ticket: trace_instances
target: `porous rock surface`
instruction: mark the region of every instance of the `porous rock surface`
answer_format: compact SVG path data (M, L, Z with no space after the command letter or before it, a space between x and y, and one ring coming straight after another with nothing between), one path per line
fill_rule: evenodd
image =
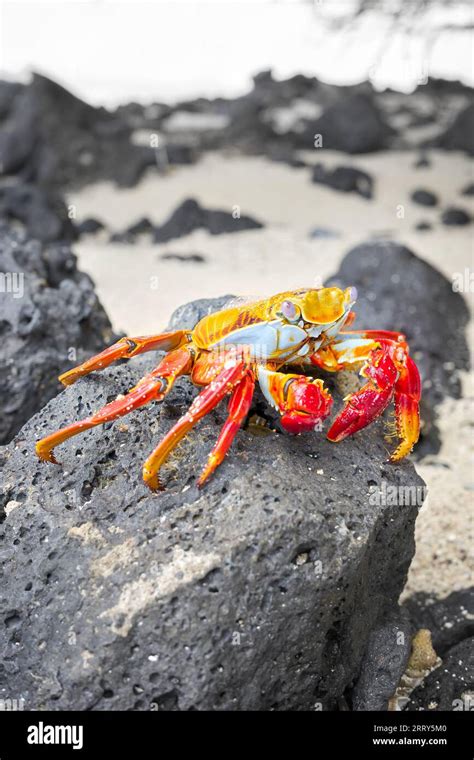
M2 286L0 297L0 324L2 360L0 367L0 394L2 398L2 413L0 417L0 444L9 441L25 422L57 393L61 387L57 375L100 350L112 337L111 325L95 293L92 281L87 275L77 270L76 258L66 244L45 245L4 223L0 223L0 270Z
M379 423L339 445L329 444L321 433L292 437L267 430L257 435L250 426L240 431L229 456L203 491L194 485L226 414L224 405L208 416L185 440L164 470L165 491L153 495L141 481L141 464L166 431L187 408L196 392L186 379L179 380L165 403L147 407L110 426L96 428L58 448L61 468L39 462L34 455L34 440L71 421L83 417L134 384L158 359L150 354L84 379L66 389L25 425L13 442L2 450L0 620L1 696L14 694L25 699L25 708L128 709L335 709L339 699L357 678L371 633L395 610L414 550L415 506L389 506L373 497L383 479L388 485L419 486L422 482L409 462L389 466ZM182 324L208 311L214 304L204 301L182 312Z

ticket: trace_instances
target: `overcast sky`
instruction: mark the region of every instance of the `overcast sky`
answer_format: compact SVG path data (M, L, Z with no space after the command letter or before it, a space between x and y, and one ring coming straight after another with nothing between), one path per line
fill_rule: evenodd
M376 11L355 30L344 34L329 34L321 20L331 7L335 13L352 0L314 0L314 4L290 2L275 3L270 0L252 0L203 2L119 0L62 0L57 2L0 0L0 76L11 78L25 77L32 68L51 76L90 102L111 106L134 99L144 102L156 100L174 101L199 95L236 95L247 91L252 73L271 67L276 77L287 77L299 71L335 83L353 83L370 77L378 88L389 86L409 92L428 73L474 84L472 37L467 32L445 33L439 36L428 61L424 57L421 37L414 26L412 38L390 34L384 39L387 21ZM448 21L465 19L465 9L451 12ZM434 24L447 19L436 12L428 21ZM381 50L385 51L381 64L374 68L374 60Z

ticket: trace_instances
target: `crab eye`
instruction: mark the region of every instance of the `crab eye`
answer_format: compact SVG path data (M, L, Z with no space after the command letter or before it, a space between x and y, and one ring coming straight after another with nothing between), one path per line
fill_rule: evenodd
M290 321L294 321L298 319L300 315L300 310L296 307L294 303L290 301L284 301L281 305L281 313L286 319Z

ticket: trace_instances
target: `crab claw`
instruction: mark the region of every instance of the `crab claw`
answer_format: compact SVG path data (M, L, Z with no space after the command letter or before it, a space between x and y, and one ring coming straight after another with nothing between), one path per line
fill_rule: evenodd
M382 413L390 402L393 396L398 374L398 370L388 352L383 350L373 350L370 363L365 364L360 374L370 380L360 390L346 398L347 404L334 421L327 434L329 441L338 442L362 429Z
M258 378L260 386L268 402L281 413L281 424L287 432L295 434L314 430L329 415L333 402L329 393L324 387L322 380L296 374L284 374L260 366L258 373Z
M324 389L322 380L300 376L287 381L286 388L287 395L286 404L288 410L281 416L281 424L287 432L295 434L312 431L318 428L323 420L329 415L333 401L329 393Z

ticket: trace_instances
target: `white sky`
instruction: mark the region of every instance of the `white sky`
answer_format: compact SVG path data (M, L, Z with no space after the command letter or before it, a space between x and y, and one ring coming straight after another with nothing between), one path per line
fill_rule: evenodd
M377 12L354 32L341 35L327 34L320 15L337 12L352 0L314 0L305 4L288 1L277 3L266 0L217 0L211 2L104 0L58 0L54 2L23 0L0 0L0 75L9 78L25 77L32 68L50 76L91 102L111 106L134 99L143 102L162 100L170 102L199 95L236 95L247 91L252 73L271 67L276 77L285 77L300 72L334 83L354 83L370 76L377 87L389 86L409 92L426 73L474 84L472 36L466 32L443 34L437 40L429 61L423 60L421 37L413 27L411 39L391 34L384 40L385 21ZM468 20L465 8L449 12L448 21ZM386 52L382 65L374 69L373 60L381 48ZM433 25L445 18L440 12L432 16Z

